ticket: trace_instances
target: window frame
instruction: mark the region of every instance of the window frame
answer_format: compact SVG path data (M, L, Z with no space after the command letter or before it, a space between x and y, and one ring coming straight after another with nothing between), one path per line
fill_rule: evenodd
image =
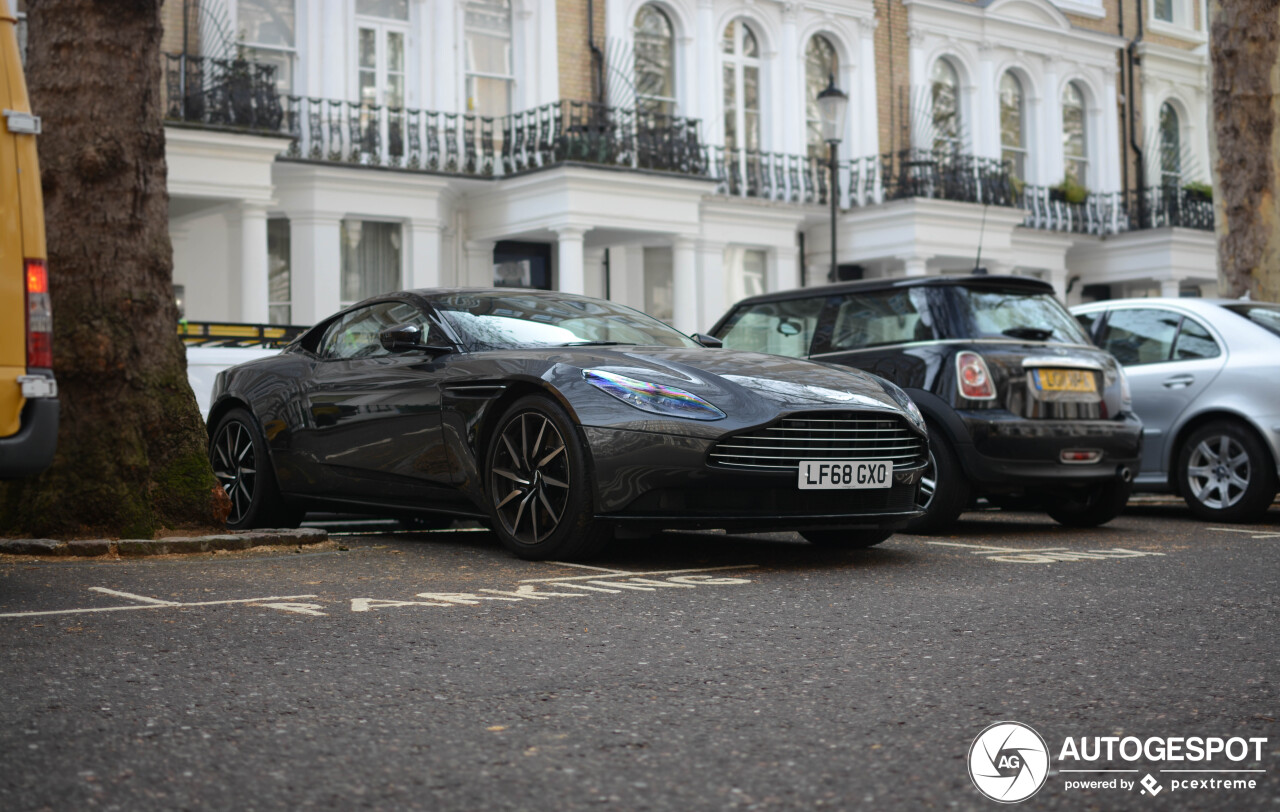
M739 151L744 157L749 153L759 153L765 151L765 132L763 111L766 107L765 100L763 47L757 30L759 26L745 17L740 16L729 20L717 41L719 52L722 78L726 68L732 69L733 78L733 107L729 105L729 88L723 88L721 103L722 119L727 123L732 108L735 132L733 147L729 143L729 135L727 126L724 135L724 144L726 151ZM756 73L757 105L753 110L748 111L745 95L747 69L754 69ZM755 112L755 148L750 147L746 123L749 112ZM725 52L723 44L729 28L733 29L734 48L732 53ZM755 44L756 56L750 56L745 53L746 33Z
M828 146L821 136L821 116L817 106L816 95L826 88L824 83L829 76L839 77L841 68L841 59L839 50L835 44L833 36L825 32L820 31L811 35L804 46L805 84L804 111L805 116L806 150L810 157L821 160L826 159ZM824 42L830 56L830 67L819 83L824 85L814 93L814 87L811 83L810 69L813 65L810 54L811 50L818 41ZM818 137L814 140L815 132Z
M1030 163L1029 139L1028 126L1029 121L1026 89L1023 81L1011 67L1001 74L997 90L1001 159L1009 161L1012 175L1024 181L1028 180L1028 170ZM1005 142L1006 129L1005 124L1006 104L1005 99L1005 79L1012 80L1017 90L1018 137L1019 141L1017 145L1010 145Z
M462 63L461 67L463 110L464 114L496 119L510 115L517 110L518 103L517 98L518 84L517 79L516 16L514 5L510 0L468 0L460 5L462 16ZM470 36L473 29L468 25L467 14L472 6L492 6L499 3L504 4L506 9L509 67L510 73L504 74L470 69L469 62ZM505 82L507 87L508 108L505 112L487 113L473 106L473 97L469 91L472 78L501 81ZM494 36L491 32L485 36Z
M636 79L634 90L637 110L650 114L656 113L671 116L679 115L680 106L679 97L679 74L676 29L670 14L656 2L646 2L638 8L631 24L631 32L633 40L633 74ZM642 94L639 80L640 42L650 36L643 32L639 24L641 15L647 13L655 14L665 23L671 97Z
M930 125L934 129L931 147L935 152L939 151L940 145L949 145L950 154L959 154L963 151L965 138L964 133L963 84L954 60L944 54L936 59L930 73ZM939 83L936 78L939 67L945 67L950 77L954 79L953 89L954 109L953 118L955 123L953 135L939 136L937 124L938 119L936 107L938 95L937 90Z
M285 96L294 94L299 55L298 44L298 0L287 0L293 9L292 45L281 45L277 43L263 43L242 38L237 34L241 30L239 17L241 4L245 0L236 0L233 6L235 17L235 26L233 30L237 32L235 43L238 57L259 64L272 64L254 58L255 53L268 52L282 58L287 70L287 76L282 77L277 72L276 81L277 89Z
M1089 131L1090 119L1088 109L1087 95L1081 83L1072 79L1064 85L1060 102L1062 117L1062 131L1064 178L1072 177L1081 185L1088 188L1090 176L1090 144ZM1081 151L1079 156L1072 156L1068 151L1068 137L1066 126L1068 105L1065 96L1069 91L1073 91L1078 99L1079 106ZM1072 172L1073 165L1078 169L1077 173Z

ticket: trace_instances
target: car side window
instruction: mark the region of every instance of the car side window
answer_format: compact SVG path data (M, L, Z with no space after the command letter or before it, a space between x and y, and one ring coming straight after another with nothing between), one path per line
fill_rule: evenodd
M1218 345L1207 329L1191 318L1184 318L1176 340L1173 356L1174 360L1188 360L1213 358L1220 355L1221 351Z
M1097 322L1104 311L1094 311L1085 313L1076 314L1075 317L1077 321L1091 339L1095 339L1095 329Z
M823 297L760 303L738 308L718 333L726 348L802 358L809 356L811 344L827 299Z
M925 289L912 287L904 289L853 293L843 296L835 312L830 342L830 351L837 351L931 340L937 338Z
M1111 310L1098 345L1113 355L1122 365L1129 366L1162 362L1170 360L1181 320L1180 314L1156 308L1135 308Z
M387 355L387 351L382 347L379 334L386 328L407 323L419 324L423 329L423 336L429 335L431 326L418 309L404 302L386 302L372 305L349 314L329 329L321 343L319 355L327 360L341 359L346 360L369 358Z

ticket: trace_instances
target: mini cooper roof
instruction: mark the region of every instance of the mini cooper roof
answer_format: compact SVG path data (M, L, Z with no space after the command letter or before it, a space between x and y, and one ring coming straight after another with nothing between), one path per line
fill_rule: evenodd
M731 305L731 309L739 306L858 292L913 287L957 286L1008 289L1021 289L1030 294L1054 293L1054 288L1048 283L1032 277L1004 275L965 274L922 277L873 279L799 288L745 298Z

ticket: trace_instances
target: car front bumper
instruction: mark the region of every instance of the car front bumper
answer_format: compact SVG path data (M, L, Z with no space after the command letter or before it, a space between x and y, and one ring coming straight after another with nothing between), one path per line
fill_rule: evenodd
M1051 420L1029 419L1001 410L958 410L957 414L965 425L969 440L956 442L956 450L967 477L981 487L1014 488L1040 488L1100 481L1119 477L1126 468L1131 476L1137 473L1142 447L1142 424L1134 415L1126 414L1122 420ZM1061 455L1065 450L1095 450L1101 452L1100 459L1091 463L1063 463Z
M582 428L593 458L596 514L603 518L630 523L677 528L708 528L756 532L834 528L861 529L899 529L922 512L917 508L917 497L923 466L894 470L892 487L880 489L799 490L796 472L772 473L733 470L707 465L707 455L716 440L667 434L593 427Z

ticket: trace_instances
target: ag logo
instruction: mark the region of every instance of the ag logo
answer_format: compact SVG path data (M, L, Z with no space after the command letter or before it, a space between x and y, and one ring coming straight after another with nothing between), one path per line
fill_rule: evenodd
M968 768L972 780L981 793L992 800L1003 803L1017 803L1032 796L1045 784L1050 764L1047 746L1043 738L1032 728L1017 722L1008 721L991 724L976 737L969 751Z

